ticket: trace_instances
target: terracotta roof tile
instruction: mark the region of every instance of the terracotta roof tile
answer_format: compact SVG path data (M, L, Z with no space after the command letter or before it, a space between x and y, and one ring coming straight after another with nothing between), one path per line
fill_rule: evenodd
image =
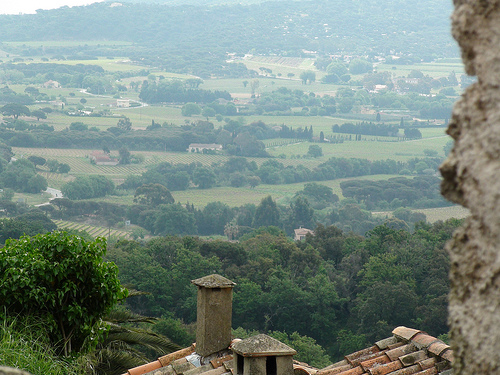
M391 350L392 349L398 348L398 347L406 345L406 343L402 342L398 342L394 344L388 345L387 349Z
M157 360L158 361L151 362L141 366L136 367L132 369L128 370L128 374L131 375L140 375L145 374L154 370L158 369L162 367L161 363Z
M175 365L180 365L180 364L188 362L186 361L188 360L184 357L182 358L180 358L175 360L171 363L173 367Z
M432 343L428 348L428 351L433 354L438 356L446 350L450 348L450 346L440 341Z
M326 370L321 370L321 372L319 372L315 375L335 375L340 374L352 368L353 367L349 364L347 364L345 365L332 368L331 368L325 371Z
M403 356L398 359L403 363L404 366L409 366L414 364L420 361L422 361L428 358L426 352L423 350L415 352Z
M440 357L452 363L453 363L454 358L453 353L454 352L450 349L449 349L440 354Z
M410 375L418 373L420 371L420 367L419 365L415 365L413 366L407 367L396 371L390 374L393 375Z
M435 358L429 358L419 362L420 367L421 365L422 370L424 370L435 366L436 362L437 362Z
M227 371L224 366L220 366L222 367L219 367L203 373L203 375L221 375L225 373L227 373Z
M158 358L162 366L166 366L170 364L172 362L178 359L183 358L191 354L195 351L195 344L194 344L190 346L192 347L185 348Z
M431 336L424 333L419 333L414 337L410 340L420 349L429 347L432 344L438 342L442 342L436 338Z
M184 359L184 362L181 362L181 360L174 361L172 364L172 366L174 370L177 375L181 375L196 367L193 364Z
M342 367L343 367L350 364L349 363L345 358L344 360L337 362L322 369L318 371L318 375L321 374L326 373L326 372L335 368Z
M379 357L384 356L384 352L375 352L377 353L372 353L358 358L351 361L350 364L354 367L360 365L362 361L363 362Z
M294 366L293 370L293 374L296 375L310 375L308 371L305 369L301 367L296 367Z
M402 363L399 360L375 367L374 368L369 370L370 375L384 375L389 374L393 372L402 368L404 368L403 367Z
M225 362L230 361L234 358L233 357L232 355L227 355L225 356L220 358L216 358L210 361L210 362L213 367L213 368L217 368L223 365L224 363Z
M365 372L361 366L358 366L349 370L347 370L338 374L342 375L361 375L365 374Z
M408 344L407 344L391 350L386 351L386 355L393 361L399 358L400 357L410 353L414 351L416 351L416 347L414 345Z
M392 336L390 337L376 342L375 345L381 350L387 349L389 345L392 345L397 343L398 342L396 338L397 337Z
M318 369L307 364L307 363L296 361L298 360L293 360L293 365L294 371L296 370L300 371L304 371L309 375L316 375L318 371Z
M404 326L400 326L400 327L395 328L392 332L395 336L404 339L408 341L410 340L419 333L423 332L421 331L405 327Z
M148 373L145 375L175 375L175 373L171 365L166 367L162 367L158 369Z
M381 355L383 356L378 356L362 362L360 364L363 368L366 372L367 371L372 368L375 367L391 362L391 361L387 355Z
M199 367L195 367L190 369L186 371L184 371L184 375L198 375L202 373L207 372L213 369L214 369L211 364L207 364Z
M434 367L419 372L414 375L433 375L438 374L437 369Z
M380 351L377 346L372 346L372 347L361 350L356 352L349 355L346 355L345 358L348 362L352 364L352 363L360 358L366 357L380 352Z

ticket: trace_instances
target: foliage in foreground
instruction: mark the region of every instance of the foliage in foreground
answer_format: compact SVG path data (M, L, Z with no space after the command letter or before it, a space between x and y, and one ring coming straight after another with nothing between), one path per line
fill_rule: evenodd
M95 375L117 375L126 373L128 369L142 365L150 361L144 352L149 352L154 353L154 359L181 348L165 337L150 330L144 327L145 323L155 323L157 319L136 314L122 308L115 308L103 318L108 328L108 331L102 342L98 344L97 348L84 357L87 363L87 368L92 368Z
M34 374L61 375L76 375L80 373L77 361L69 361L63 360L57 356L48 339L46 328L39 321L29 320L22 321L18 319L8 318L3 320L0 326L0 362L2 366L7 366L21 369Z
M120 299L126 296L126 290L122 288L118 279L116 265L102 261L106 250L106 242L101 237L92 242L88 242L77 236L71 236L64 232L53 232L47 234L7 241L5 247L0 250L0 305L6 307L2 314L17 314L34 317L47 322L48 337L59 354L69 355L73 351L95 347L106 329L101 319L116 303Z

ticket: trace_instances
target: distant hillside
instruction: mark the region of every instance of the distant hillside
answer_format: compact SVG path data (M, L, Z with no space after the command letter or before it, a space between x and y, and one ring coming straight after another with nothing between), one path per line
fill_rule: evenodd
M205 77L212 75L241 75L241 67L235 72L227 73L227 53L246 54L274 54L284 56L304 56L305 51L315 51L319 54L365 55L369 56L399 54L410 56L414 61L429 60L439 57L458 57L458 49L451 37L449 16L452 10L452 2L439 0L422 0L416 3L412 0L313 0L309 1L272 1L259 4L237 5L165 5L142 3L97 3L89 6L40 11L33 15L0 15L0 33L3 42L14 41L131 41L132 46L111 49L103 45L96 47L84 45L79 48L19 46L14 50L0 44L0 50L23 56L42 54L118 56L127 56L147 64L171 71L181 71ZM164 0L170 2L192 2L215 3L223 0ZM237 0L224 0L231 3Z
M133 0L127 2L138 3L158 4L167 5L192 5L196 6L217 5L244 5L262 3L270 1L290 1L288 0Z
M422 0L416 3L412 0L352 0L346 1L315 0L295 2L276 1L250 5L235 5L199 6L189 5L175 6L125 3L121 6L112 6L108 3L99 3L84 7L63 8L55 10L42 11L34 15L0 15L0 33L3 41L54 40L123 40L156 45L161 42L166 49L193 48L201 47L206 50L246 53L253 49L257 52L295 52L304 49L328 53L393 52L445 55L456 54L455 43L451 40L449 16L451 12L451 2L439 0ZM223 0L187 0L207 3ZM179 2L184 0L166 0Z

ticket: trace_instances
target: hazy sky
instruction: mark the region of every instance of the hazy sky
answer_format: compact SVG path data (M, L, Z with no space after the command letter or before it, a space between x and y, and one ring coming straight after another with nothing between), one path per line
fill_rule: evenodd
M8 14L31 13L35 13L35 9L51 9L58 8L64 6L77 6L86 5L97 2L104 1L102 0L0 0L0 14Z

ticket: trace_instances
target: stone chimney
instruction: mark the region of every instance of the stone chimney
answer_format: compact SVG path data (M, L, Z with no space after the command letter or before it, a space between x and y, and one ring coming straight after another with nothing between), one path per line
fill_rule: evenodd
M293 364L293 357L296 353L296 351L283 343L271 337L264 334L260 334L232 344L234 367L236 371L235 375L294 375Z
M231 341L232 299L232 289L236 284L228 279L216 274L214 274L198 279L190 281L198 287L197 302L197 320L196 343L196 352L203 357L210 355L229 348Z

